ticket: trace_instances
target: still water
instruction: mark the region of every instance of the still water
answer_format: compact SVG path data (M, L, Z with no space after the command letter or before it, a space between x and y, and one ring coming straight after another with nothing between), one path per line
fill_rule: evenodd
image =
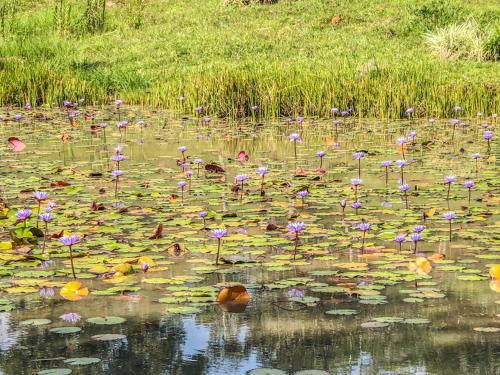
M330 120L307 120L302 124L254 120L230 123L216 119L210 121L135 108L117 109L80 108L81 113L71 125L64 110L40 111L23 115L22 120L0 122L0 138L19 137L27 148L15 153L4 147L0 152L1 199L11 212L0 222L0 242L9 242L9 231L16 225L11 213L24 206L36 210L32 190L45 190L56 204L50 234L64 230L86 236L75 248L77 277L92 292L77 303L59 297L60 286L71 279L67 251L55 239L47 243L49 263L20 256L19 250L0 250L0 306L9 306L0 313L0 374L15 375L58 369L44 374L293 374L306 369L302 374L500 374L500 286L487 278L489 265L500 262L498 201L497 142L493 141L488 149L482 137L483 128L474 120L464 120L464 125L452 128L446 119L430 125L426 120L393 122L345 119L335 127ZM393 239L396 234L410 234L415 224L426 227L418 244L419 256L433 256L429 274L416 274L407 267L414 260L414 244L407 238L400 251ZM238 282L246 286L251 301L234 313L214 301L218 288ZM154 258L155 264L145 273L134 264L135 273L115 282L92 270L98 265L110 268L143 256ZM405 209L405 197L398 191L402 171L395 164L388 168L388 180L379 162L404 158L395 139L416 130L417 134L404 148L406 161L404 182L409 184L409 209ZM197 212L211 209L218 215L205 223L208 228L226 225L229 234L222 242L222 257L232 264L213 265L218 242L209 236ZM111 176L113 148L120 143L125 159L115 198L115 182ZM297 260L293 262L294 241L285 228L291 217L304 222ZM187 147L187 161L194 174L189 180L179 163L181 145ZM86 319L103 316L124 318L118 324L96 324ZM448 224L441 215L448 211L456 212L451 243ZM214 161L227 171L223 174L207 173L203 166ZM475 180L470 207L462 182L467 179ZM363 244L358 225L362 220L372 224ZM237 174L247 174L243 192L232 185ZM443 176L456 175L448 201ZM261 180L255 169L263 164L268 168L261 195ZM171 243L181 243L187 251L179 254L168 251ZM363 183L355 194L350 182L360 174ZM165 226L161 238L149 238L159 223ZM300 134L296 157L289 134ZM79 327L75 333L57 333L56 327ZM80 320L63 321L61 314L78 313ZM120 334L107 341L95 338L102 334ZM364 151L361 163L353 159L354 151ZM184 192L176 185L181 179L190 183ZM49 187L53 181L66 181L67 187ZM296 197L297 191L309 191L304 201ZM363 204L357 213L350 205L357 200ZM193 161L196 157L204 160L199 172ZM327 151L321 166L316 151ZM122 119L130 122L120 130L115 125ZM92 202L104 205L102 210L91 210ZM478 164L470 156L477 152L482 154ZM40 254L40 243L31 249L31 254ZM250 159L236 158L243 149ZM437 211L423 221L423 212ZM34 324L26 323L30 319L47 319ZM343 213L339 202L344 198L347 202ZM266 228L270 222L278 227L275 231ZM104 122L107 128L90 128ZM84 360L71 365L71 358Z

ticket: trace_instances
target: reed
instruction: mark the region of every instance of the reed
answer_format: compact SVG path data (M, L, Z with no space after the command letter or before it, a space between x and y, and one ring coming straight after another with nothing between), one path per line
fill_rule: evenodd
M500 102L499 95L498 63L494 61L449 60L437 58L426 43L424 36L448 25L464 22L473 15L479 29L486 29L500 19L500 12L492 0L481 0L477 2L423 0L381 2L337 0L333 5L320 0L284 0L268 5L226 6L223 0L186 1L178 0L136 0L133 12L130 4L118 1L106 6L103 0L80 2L73 0L23 0L14 11L4 11L4 34L0 38L0 105L23 105L26 100L35 105L59 105L63 100L84 98L92 104L108 103L112 98L119 97L131 104L150 105L188 111L206 101L204 112L212 115L234 117L250 115L252 106L257 104L260 117L305 115L327 117L331 106L352 108L358 117L403 118L406 107L413 106L417 116L451 116L454 105L460 104L466 114L473 115L478 111L486 114L498 111ZM414 14L431 14L434 21L430 21ZM331 25L330 18L340 15L339 24ZM497 48L495 38L490 38L490 50Z

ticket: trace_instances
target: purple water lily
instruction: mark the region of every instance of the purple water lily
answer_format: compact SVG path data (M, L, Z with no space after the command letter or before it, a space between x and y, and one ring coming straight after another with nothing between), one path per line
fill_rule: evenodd
M210 236L217 239L218 243L217 253L216 258L216 265L218 265L219 261L219 257L221 245L221 239L227 235L227 229L225 228L214 228L216 229L212 229L210 233Z
M394 239L394 240L397 244L398 242L399 248L400 253L402 249L402 243L406 241L406 236L404 235L397 235Z
M75 313L67 313L63 314L59 317L62 321L71 323L75 323L81 320L81 316L79 314Z
M71 235L63 236L59 238L59 242L66 246L68 246L70 254L71 267L72 271L73 278L77 279L76 278L76 274L75 272L73 258L72 247L77 244L80 243L80 237L77 235L73 234Z
M294 242L295 246L294 247L294 252L293 259L295 262L298 247L299 239L299 233L303 231L305 228L305 224L302 222L292 222L287 225L287 227L288 231L294 234Z

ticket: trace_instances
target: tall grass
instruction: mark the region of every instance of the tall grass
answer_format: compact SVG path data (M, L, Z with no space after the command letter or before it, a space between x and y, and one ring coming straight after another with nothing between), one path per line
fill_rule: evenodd
M328 117L331 106L353 108L358 116L401 117L408 106L414 107L419 115L449 116L455 104L470 112L498 112L499 105L497 63L438 59L431 54L421 34L391 32L407 21L412 9L424 9L421 1L411 0L407 3L365 0L326 2L322 0L282 0L271 6L225 6L223 0L196 0L187 4L182 0L147 0L119 1L107 4L105 20L89 20L88 5L94 6L104 0L42 0L37 6L32 0L24 0L26 6L18 8L5 36L0 37L0 105L21 105L26 101L40 105L59 105L63 100L85 98L89 103L100 104L118 96L130 103L159 106L187 110L208 101L204 106L209 114L223 116L240 116L248 114L251 105L257 105L262 116L291 116L297 114ZM481 6L470 5L464 1L460 12L471 13L489 24L497 17L494 8L484 11L491 0L481 0ZM412 18L414 30L429 30L431 24ZM423 0L428 5L422 12L435 14L436 0ZM329 20L335 15L340 15L341 22L333 26ZM440 26L450 22L447 17L435 19ZM186 94L186 99L181 103L177 98Z
M85 12L85 16L87 31L92 34L103 31L104 29L106 9L106 0L87 0L87 3Z

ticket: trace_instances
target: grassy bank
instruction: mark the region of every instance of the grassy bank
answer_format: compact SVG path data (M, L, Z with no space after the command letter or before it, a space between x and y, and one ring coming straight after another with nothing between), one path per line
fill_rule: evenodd
M264 116L292 115L296 114L326 116L331 106L350 107L361 116L400 117L408 106L413 106L420 115L448 116L456 103L469 113L497 111L500 106L499 89L500 83L499 64L491 54L483 59L441 58L429 44L427 36L449 26L474 19L485 45L494 50L500 15L496 0L461 1L425 0L281 0L275 4L242 6L225 4L224 0L135 0L107 2L104 22L101 26L86 9L88 3L74 0L6 0L8 5L0 13L0 100L2 104L21 104L25 101L40 105L58 103L67 98L85 98L92 104L104 103L117 96L131 103L190 109L206 100L209 113L225 116L247 113L252 105L258 105ZM331 18L340 15L338 23L332 24ZM177 98L185 93L187 98L182 102Z

